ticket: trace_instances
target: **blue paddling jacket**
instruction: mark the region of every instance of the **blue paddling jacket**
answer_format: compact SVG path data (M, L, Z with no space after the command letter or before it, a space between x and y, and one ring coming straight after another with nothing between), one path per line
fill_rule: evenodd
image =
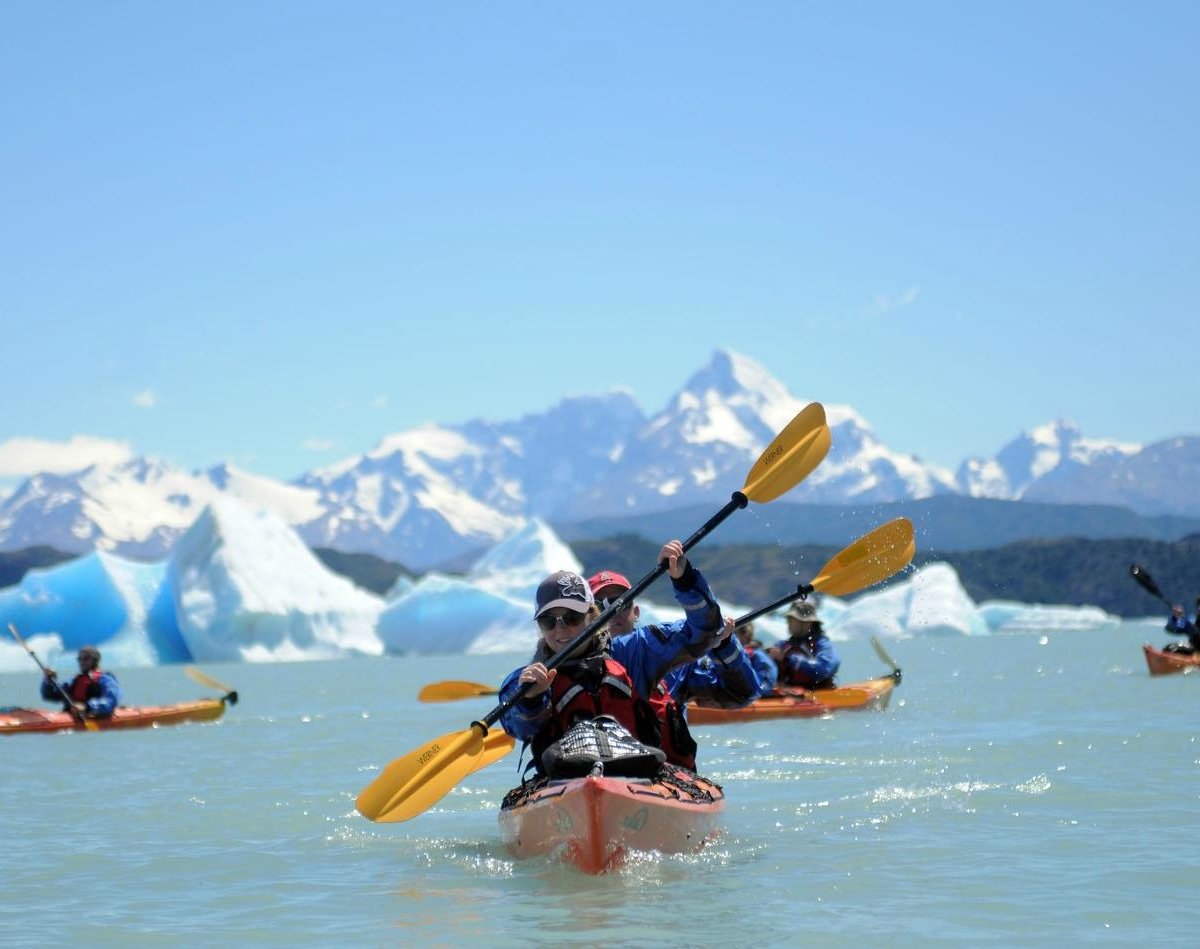
M829 637L822 634L818 637L800 640L791 639L778 643L777 648L783 652L779 664L779 679L781 684L812 689L832 687L834 678L840 666L840 660Z
M47 701L56 701L63 704L64 710L69 709L61 692L66 691L68 696L84 696L74 699L85 703L88 714L94 717L110 717L121 701L121 691L116 678L112 673L105 671L98 671L94 677L82 672L60 689L57 680L43 678L41 685L41 697Z
M773 688L776 680L776 667L771 659L759 651L746 652L737 637L732 636L698 660L666 673L665 680L670 694L686 713L686 704L690 699L711 707L734 708L745 706Z

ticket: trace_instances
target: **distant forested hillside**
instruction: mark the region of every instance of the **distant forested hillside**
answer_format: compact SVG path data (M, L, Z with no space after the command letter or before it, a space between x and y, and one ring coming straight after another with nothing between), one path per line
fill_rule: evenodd
M1077 540L1023 541L991 550L924 554L919 549L913 564L920 566L934 559L952 565L972 600L1007 599L1028 603L1098 606L1119 616L1144 616L1164 613L1164 605L1142 589L1129 575L1129 566L1135 562L1147 570L1167 597L1186 606L1190 614L1200 591L1200 533L1172 542L1145 540ZM800 583L809 582L840 548L824 546L699 545L692 554L721 598L752 607L779 599ZM660 547L631 534L593 541L577 541L571 545L588 573L607 568L622 571L634 582L650 570ZM658 600L667 596L666 589L649 594Z
M73 559L75 555L62 552L47 546L37 546L15 551L0 551L0 589L17 584L30 569L52 566Z

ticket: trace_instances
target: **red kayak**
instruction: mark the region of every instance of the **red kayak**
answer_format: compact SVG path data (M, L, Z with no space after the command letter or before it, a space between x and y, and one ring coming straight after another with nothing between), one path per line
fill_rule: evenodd
M227 698L201 700L164 706L123 706L116 709L111 717L88 719L88 724L94 724L97 730L129 729L179 724L183 722L216 720L225 712ZM0 708L0 734L11 734L39 732L83 731L88 727L70 712L23 708Z
M586 873L597 874L619 866L628 851L690 852L699 849L717 834L719 817L724 808L724 793L718 785L687 770L667 765L656 778L639 778L592 776L562 779L538 779L511 790L502 804L499 820L502 837L511 853L519 858L547 855L557 856Z
M1148 643L1144 643L1143 648L1150 675L1155 676L1177 673L1189 672L1200 665L1200 655L1168 652L1154 648Z

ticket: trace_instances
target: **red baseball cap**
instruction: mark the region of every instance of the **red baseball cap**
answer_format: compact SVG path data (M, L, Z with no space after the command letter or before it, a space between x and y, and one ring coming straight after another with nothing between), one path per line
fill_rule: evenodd
M588 578L588 584L594 596L600 590L610 586L617 586L625 590L631 589L631 584L625 576L611 571L601 571Z

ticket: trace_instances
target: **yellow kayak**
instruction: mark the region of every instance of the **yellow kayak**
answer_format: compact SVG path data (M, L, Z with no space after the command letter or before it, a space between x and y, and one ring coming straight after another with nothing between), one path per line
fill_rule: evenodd
M841 709L886 709L898 680L894 674L828 689L808 690L797 687L781 687L740 708L718 708L689 703L687 713L689 724L720 724L771 719L816 717Z

